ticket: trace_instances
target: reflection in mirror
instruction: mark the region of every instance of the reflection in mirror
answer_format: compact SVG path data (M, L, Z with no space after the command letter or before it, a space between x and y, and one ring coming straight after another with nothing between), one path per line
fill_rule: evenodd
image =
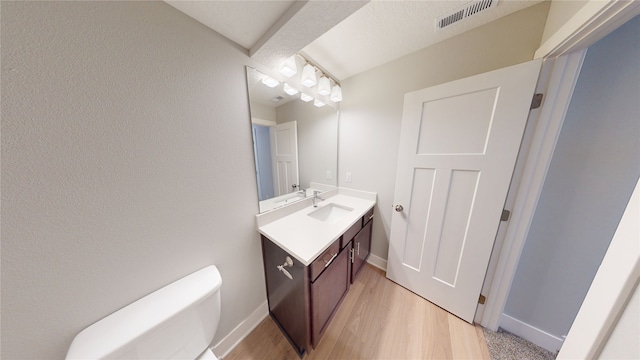
M305 102L300 99L300 92L294 95L288 95L284 90L284 84L280 83L274 87L267 86L263 80L267 78L265 74L247 66L247 78L249 95L260 213L277 208L313 195L313 191L325 191L337 186L337 151L338 111L330 106L315 107L313 101Z

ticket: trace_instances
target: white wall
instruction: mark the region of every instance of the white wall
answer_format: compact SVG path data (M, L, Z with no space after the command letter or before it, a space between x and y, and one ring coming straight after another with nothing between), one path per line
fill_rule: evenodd
M395 182L396 166L404 94L416 90L531 60L539 45L549 5L545 2L513 14L468 32L436 44L392 62L342 81L344 100L340 105L339 156L339 185L378 193L377 216L373 229L372 254L387 259L391 215ZM345 183L345 172L352 172L353 183Z
M2 355L3 359L44 359L63 358L73 337L83 328L123 306L171 282L209 264L217 264L222 274L222 317L216 343L266 300L261 255L254 215L258 212L244 65L250 64L246 52L163 2L2 2L2 13Z
M275 122L276 120L276 113L275 108L266 106L260 103L256 102L251 102L250 104L251 116L258 119L267 120Z
M565 0L551 0L549 11L544 30L541 41L541 44L545 42L561 28L570 19L578 13L590 0L573 0L569 1Z
M308 188L311 182L336 186L336 179L338 152L338 115L336 109L326 106L319 108L314 106L312 102L304 102L295 100L276 108L277 122L282 123L293 121L297 121L299 176L300 183L304 188ZM331 171L331 179L326 179L326 171Z
M640 68L637 63L640 56L640 16L631 21L593 46L588 50L552 160L505 308L504 313L522 322L559 338L568 332L610 242L640 173L640 108L637 103L640 90Z

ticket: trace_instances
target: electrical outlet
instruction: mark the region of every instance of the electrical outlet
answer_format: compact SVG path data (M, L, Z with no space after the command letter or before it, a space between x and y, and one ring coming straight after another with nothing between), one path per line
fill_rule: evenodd
M331 180L332 178L332 174L330 170L327 170L326 173L326 178L327 180Z
M352 174L351 172L347 172L346 175L346 179L345 179L347 183L351 183L352 181Z

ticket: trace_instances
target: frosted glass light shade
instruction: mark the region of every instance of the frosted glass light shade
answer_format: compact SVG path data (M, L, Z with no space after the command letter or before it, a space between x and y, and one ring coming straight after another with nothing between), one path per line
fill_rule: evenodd
M343 100L342 95L341 87L339 85L335 85L332 89L331 91L330 100L334 102L339 102Z
M317 91L319 95L325 96L330 94L331 92L330 81L327 77L323 76L322 76L319 81L318 83L318 87Z
M309 88L310 88L316 85L316 80L315 69L312 65L308 64L306 64L303 68L302 74L301 77L301 83L305 86Z
M301 93L301 95L300 99L305 102L309 102L309 101L313 100L313 97L304 93Z
M267 86L271 88L275 87L279 85L279 81L274 79L270 77L265 75L262 79L262 83Z
M291 96L296 94L299 92L298 89L295 88L290 86L288 83L284 83L284 92Z
M285 76L290 78L291 77L297 73L297 69L295 57L293 56L292 56L285 60L285 61L280 67L279 71Z
M314 99L314 106L318 107L322 107L325 106L325 103L322 102L316 99L315 101Z

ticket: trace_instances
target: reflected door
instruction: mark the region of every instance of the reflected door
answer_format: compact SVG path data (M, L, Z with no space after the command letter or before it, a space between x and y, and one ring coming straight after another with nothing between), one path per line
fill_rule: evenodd
M299 184L298 173L298 157L297 134L297 123L293 121L270 127L270 132L273 176L275 196L283 195L297 190Z
M260 125L252 124L254 150L254 154L257 180L259 201L260 201L274 197L274 192L272 168L271 155L270 134L269 127Z
M387 277L392 280L465 320L472 322L523 134L541 63L534 61L406 94L405 98L394 200L397 205L392 217Z

